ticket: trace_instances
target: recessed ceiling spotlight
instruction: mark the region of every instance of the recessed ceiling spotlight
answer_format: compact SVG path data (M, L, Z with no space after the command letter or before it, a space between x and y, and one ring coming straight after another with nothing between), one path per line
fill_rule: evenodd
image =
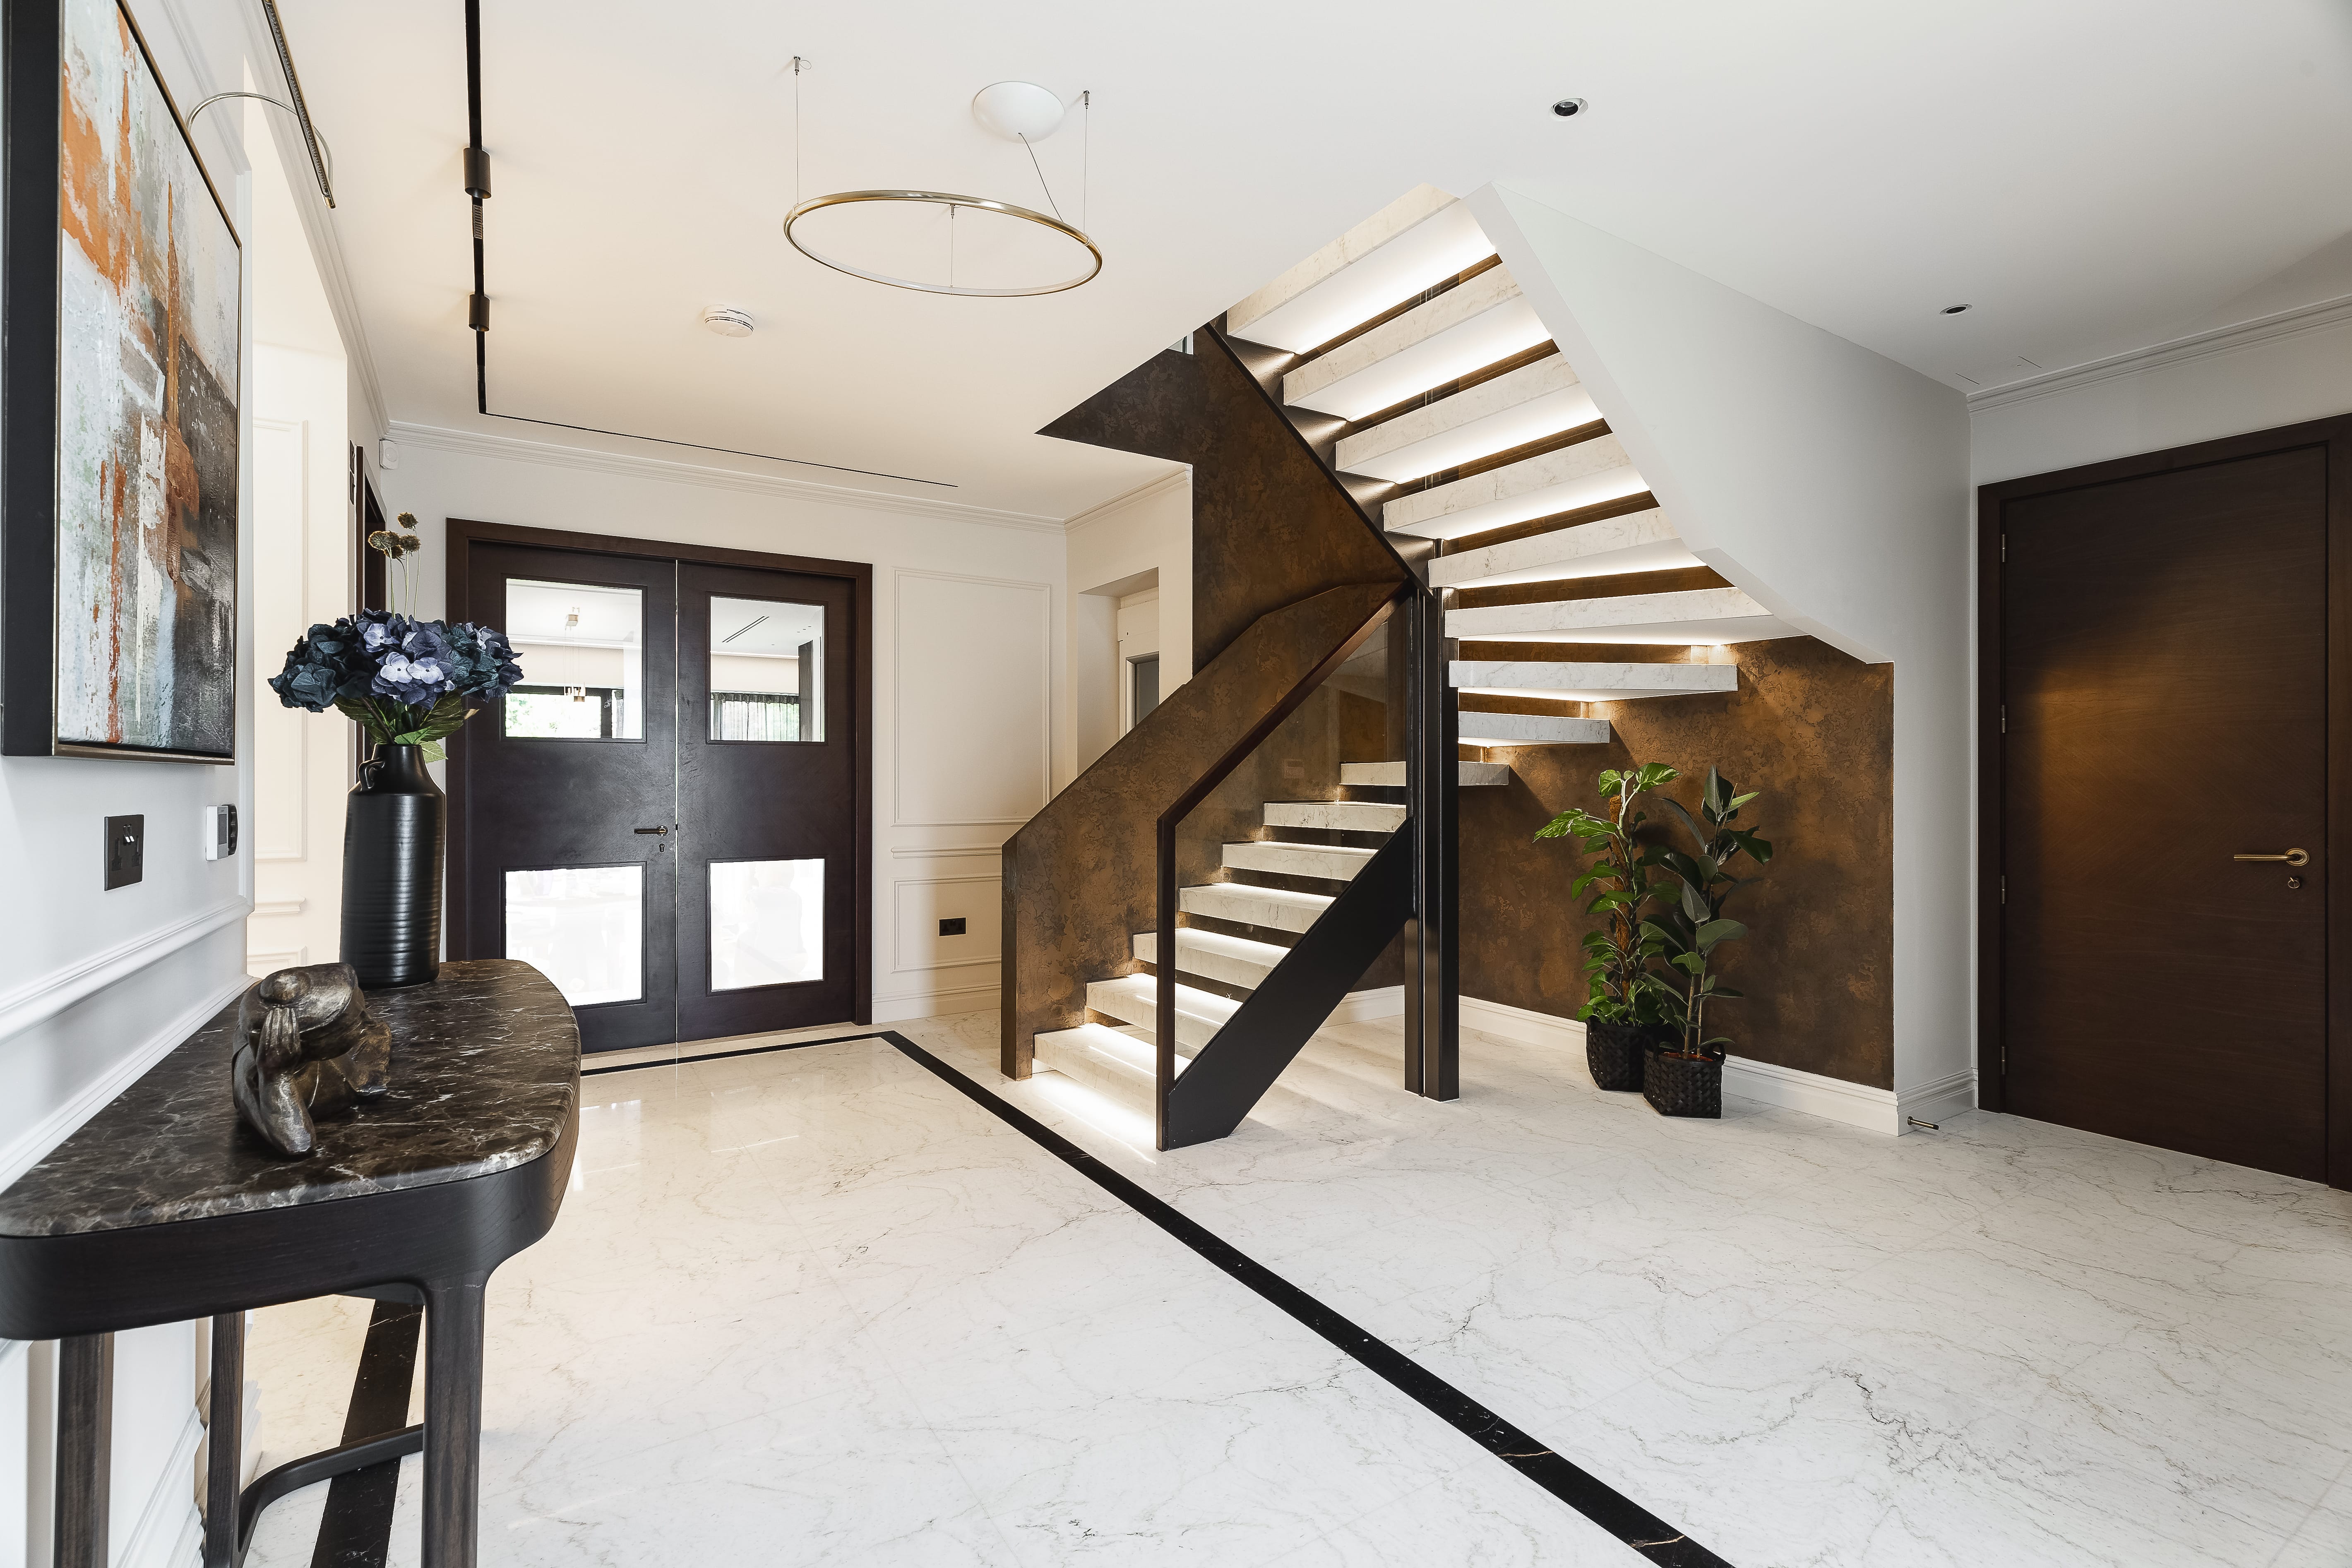
M1969 311L1972 307L1967 303L1958 303L1942 308L1939 313L1946 316L1955 316Z
M1570 118L1586 111L1589 107L1588 101L1580 98L1564 98L1554 102L1551 106L1551 110L1557 117Z
M701 312L701 321L712 333L730 338L742 338L751 335L755 327L754 318L748 310L733 307L711 307Z

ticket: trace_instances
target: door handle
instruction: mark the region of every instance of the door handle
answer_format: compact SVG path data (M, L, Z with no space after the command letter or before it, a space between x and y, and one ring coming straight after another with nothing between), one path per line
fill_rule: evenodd
M667 836L670 829L667 826L654 826L652 827L639 827L634 830L636 835ZM2277 857L2273 857L2269 858L2280 858Z
M2297 868L2308 865L2309 856L2305 850L2296 847L2282 854L2237 854L2232 857L2234 861L2248 862L2282 862Z

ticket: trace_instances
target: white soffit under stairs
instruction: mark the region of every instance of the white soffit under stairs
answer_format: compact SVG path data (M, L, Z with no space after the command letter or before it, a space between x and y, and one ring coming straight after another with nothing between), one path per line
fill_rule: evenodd
M1686 591L1456 609L1446 613L1445 635L1462 640L1702 645L1771 639L1800 635L1738 588L1709 588Z
M1738 690L1738 669L1732 665L1677 663L1626 663L1455 660L1449 666L1450 683L1463 693L1584 701L1619 701L1710 693L1727 693ZM1466 728L1471 716L1465 713L1462 719Z
M1597 421L1601 416L1566 357L1554 353L1342 438L1337 445L1334 465L1341 470L1401 482L1445 470Z
M1641 494L1648 488L1615 435L1602 435L1391 500L1383 507L1382 523L1388 531L1443 540L1488 531Z
M1465 745L1491 748L1558 744L1597 744L1608 742L1612 731L1606 720L1558 715L1492 712L1463 709L1459 713L1459 742Z
M1227 314L1227 331L1235 336L1297 353L1311 350L1496 253L1466 206L1433 186L1423 185L1232 308Z
M1498 265L1286 374L1282 388L1286 402L1353 421L1360 419L1549 341L1549 333L1506 269Z
M1501 543L1438 556L1430 563L1429 582L1435 587L1463 588L1585 578L1696 567L1704 564L1682 542L1663 510L1653 508Z

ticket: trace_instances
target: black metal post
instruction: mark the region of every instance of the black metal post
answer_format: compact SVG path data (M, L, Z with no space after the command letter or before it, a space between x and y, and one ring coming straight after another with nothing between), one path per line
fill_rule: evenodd
M1407 764L1408 799L1416 851L1413 918L1406 931L1406 1054L1404 1087L1432 1099L1451 1100L1459 1096L1458 1049L1459 948L1455 915L1458 905L1458 721L1446 668L1451 647L1444 637L1444 592L1426 589L1413 595L1408 615L1412 646Z

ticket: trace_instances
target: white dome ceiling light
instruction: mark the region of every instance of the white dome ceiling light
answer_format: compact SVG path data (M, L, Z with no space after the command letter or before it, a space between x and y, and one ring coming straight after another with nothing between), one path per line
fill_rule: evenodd
M749 311L736 307L714 306L704 310L699 319L709 331L722 337L740 339L751 335L755 329L755 320Z
M1083 228L1091 137L1081 150L1080 225L1063 216L1034 149L1063 125L1067 109L1052 90L1027 81L1001 81L982 89L971 101L978 124L999 137L1021 143L1044 190L1049 213L995 199L928 190L889 188L846 191L800 200L799 86L809 61L794 56L794 205L783 222L784 236L797 251L833 270L898 289L969 297L1022 297L1059 292L1081 286L1100 273L1102 252ZM1084 136L1090 115L1090 91L1078 94Z

